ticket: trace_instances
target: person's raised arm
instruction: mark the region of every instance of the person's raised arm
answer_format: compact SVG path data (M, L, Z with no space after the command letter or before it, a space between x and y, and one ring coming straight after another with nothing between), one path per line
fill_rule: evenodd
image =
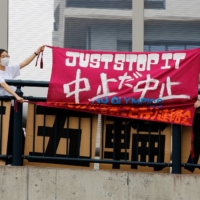
M12 89L6 82L3 82L0 84L2 88L15 97L16 99L17 100L21 103L25 102L24 101L24 99L16 94Z
M20 64L20 69L26 66L33 61L33 60L40 52L44 50L44 46L40 46L34 53L22 62Z

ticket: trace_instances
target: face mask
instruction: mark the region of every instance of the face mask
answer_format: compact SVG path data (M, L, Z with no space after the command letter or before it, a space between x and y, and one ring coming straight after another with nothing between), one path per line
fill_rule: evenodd
M4 66L8 66L9 62L9 58L7 57L3 58L1 58L1 65Z

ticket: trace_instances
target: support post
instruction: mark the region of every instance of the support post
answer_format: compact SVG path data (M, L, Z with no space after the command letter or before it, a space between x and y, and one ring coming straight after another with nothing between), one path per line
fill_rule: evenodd
M0 26L1 24L0 33L0 47L1 49L5 49L8 50L8 4L9 0L0 0Z
M132 51L143 52L144 48L144 0L132 0Z
M21 103L18 103L17 110L18 111L14 111L14 115L13 130L13 154L12 165L15 166L22 166L22 144L22 110L23 108ZM21 90L21 86L17 86L17 88L16 93L20 96L21 96L22 98L23 94Z
M175 174L181 174L181 125L179 125L173 124L172 127L172 173Z

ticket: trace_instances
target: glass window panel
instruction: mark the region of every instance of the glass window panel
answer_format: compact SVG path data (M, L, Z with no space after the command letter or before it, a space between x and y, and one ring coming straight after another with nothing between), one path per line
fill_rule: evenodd
M185 45L168 45L168 50L184 50L185 49Z
M86 8L92 8L109 9L126 9L131 10L132 8L132 0L125 0L127 1L121 0L66 0L67 7L71 7Z
M120 42L117 43L117 50L120 51L130 51L130 47L133 46L131 44L131 43L125 41L125 42L120 41ZM130 45L131 45L131 46L130 46Z
M144 45L144 50L145 52L149 52L150 50L149 49L149 45Z
M200 48L200 44L199 46L195 45L186 45L186 49L189 49Z
M166 46L164 45L151 45L150 47L150 51L166 51Z

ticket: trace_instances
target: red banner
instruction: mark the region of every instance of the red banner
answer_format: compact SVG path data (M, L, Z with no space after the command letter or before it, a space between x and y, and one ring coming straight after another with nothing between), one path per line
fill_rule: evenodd
M183 51L153 52L116 52L92 51L69 49L55 47L51 47L53 51L53 65L47 100L54 103L49 103L47 106L58 107L108 115L130 118L151 120L188 125L192 126L193 116L195 111L194 104L197 99L198 91L198 84L200 56L200 49L187 50Z

